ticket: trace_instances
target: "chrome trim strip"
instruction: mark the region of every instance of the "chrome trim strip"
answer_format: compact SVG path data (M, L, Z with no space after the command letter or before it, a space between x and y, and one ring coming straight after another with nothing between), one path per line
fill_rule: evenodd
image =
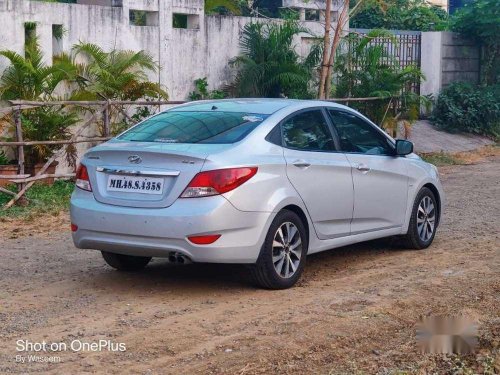
M153 170L147 171L141 170L143 171L135 170L125 170L117 169L102 167L96 167L97 172L101 172L121 175L144 176L171 176L175 177L180 175L180 171L161 171Z
M351 235L355 235L367 233L374 232L391 229L401 228L401 226L399 225L394 225L392 226L388 226L374 229L370 229L361 231L351 232L350 236Z

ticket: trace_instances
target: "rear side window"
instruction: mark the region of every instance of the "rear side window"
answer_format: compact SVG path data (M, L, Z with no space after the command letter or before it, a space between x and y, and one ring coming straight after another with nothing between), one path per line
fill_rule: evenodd
M118 139L130 141L174 143L181 143L228 144L240 141L266 119L267 115L233 112L205 111L176 111L168 111L148 119L119 136Z
M333 151L335 148L333 138L325 119L321 110L312 110L301 112L285 120L282 124L283 140L286 147L304 151Z

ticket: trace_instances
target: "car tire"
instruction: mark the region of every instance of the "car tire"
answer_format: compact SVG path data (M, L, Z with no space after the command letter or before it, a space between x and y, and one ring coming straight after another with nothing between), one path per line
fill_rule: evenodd
M133 256L113 253L102 251L102 256L108 265L120 271L137 271L143 269L151 261L152 257L147 257Z
M420 190L415 199L412 211L407 234L404 237L406 245L409 248L418 250L428 248L432 243L436 233L437 227L439 223L439 208L434 193L428 188L425 187Z
M258 259L256 263L252 268L252 272L254 279L258 286L268 289L284 289L292 287L299 279L305 266L308 247L308 239L306 230L304 224L299 216L292 211L282 210L275 217L268 231Z

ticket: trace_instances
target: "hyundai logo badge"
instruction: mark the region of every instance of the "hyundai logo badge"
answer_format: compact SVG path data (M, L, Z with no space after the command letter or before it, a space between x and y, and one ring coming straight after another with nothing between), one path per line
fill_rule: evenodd
M132 155L128 157L129 162L135 164L140 164L142 161L141 157L137 155Z

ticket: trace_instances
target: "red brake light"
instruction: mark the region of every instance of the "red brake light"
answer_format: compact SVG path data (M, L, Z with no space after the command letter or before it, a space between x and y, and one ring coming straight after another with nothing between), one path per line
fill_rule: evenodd
M77 170L76 175L76 186L80 188L81 189L88 191L92 191L92 187L91 186L87 168L84 164L80 164Z
M75 224L71 223L71 230L72 232L76 232L78 230L78 226Z
M189 184L182 194L180 198L187 198L202 197L223 194L232 190L240 186L254 176L257 173L258 167L242 167L240 168L232 168L206 171L198 173Z
M215 241L221 237L221 235L220 234L216 234L214 235L209 235L193 236L189 236L188 239L191 242L198 245L205 245L214 243Z

